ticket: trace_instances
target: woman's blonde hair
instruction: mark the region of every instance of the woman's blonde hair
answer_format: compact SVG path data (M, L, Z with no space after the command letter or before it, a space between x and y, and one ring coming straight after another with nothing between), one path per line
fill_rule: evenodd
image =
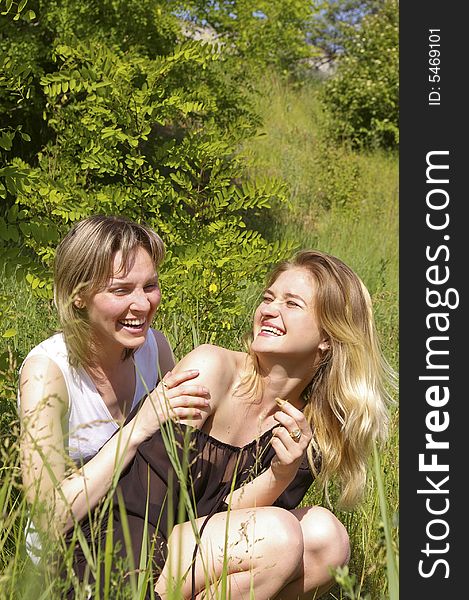
M148 226L134 222L124 217L110 216L92 216L75 224L57 247L54 265L54 299L69 355L69 362L75 366L92 366L94 359L91 344L91 332L85 308L80 308L76 298L90 296L101 290L106 286L113 274L114 258L117 252L121 253L121 268L125 274L131 266L136 251L140 248L147 250L157 270L164 258L164 245L160 237ZM133 352L125 351L124 358L130 356Z
M304 413L313 430L314 447L320 456L320 472L317 474L311 445L308 454L310 465L327 493L329 481L337 477L340 487L339 505L343 508L352 508L361 498L365 488L368 461L375 441L381 442L386 438L389 418L388 407L392 402L391 391L396 389L396 374L382 353L374 321L371 299L368 291L358 276L337 257L315 250L302 250L291 259L276 266L269 276L267 287L271 286L281 273L291 268L305 268L316 282L315 309L319 325L329 341L329 347L311 381L302 394L305 405ZM256 358L250 350L254 372L258 371ZM251 389L256 390L254 379L260 380L258 376L251 376Z

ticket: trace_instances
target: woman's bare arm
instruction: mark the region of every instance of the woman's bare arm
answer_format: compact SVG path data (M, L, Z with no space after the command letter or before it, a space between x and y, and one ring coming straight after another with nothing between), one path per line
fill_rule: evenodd
M20 417L22 430L20 444L22 475L26 497L34 508L35 518L39 525L52 526L56 534L69 529L75 520L81 520L101 500L111 487L113 480L134 456L138 445L158 429L161 422L173 417L186 418L207 405L207 390L202 386L190 382L198 376L198 371L185 371L168 375L165 380L171 391L172 400L168 404L164 398L161 384L146 399L135 417L105 444L95 456L80 469L73 468L65 449L66 432L64 424L67 418L68 398L66 387L61 371L55 363L46 357L32 357L24 364L20 379Z

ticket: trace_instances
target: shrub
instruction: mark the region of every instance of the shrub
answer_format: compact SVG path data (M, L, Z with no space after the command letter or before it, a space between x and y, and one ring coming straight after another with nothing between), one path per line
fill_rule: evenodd
M339 59L336 73L324 86L322 100L330 115L330 132L335 139L350 140L354 146L382 147L388 149L396 149L399 142L398 117L399 79L398 68L398 0L384 0L382 7L377 13L366 16L347 42L343 56Z

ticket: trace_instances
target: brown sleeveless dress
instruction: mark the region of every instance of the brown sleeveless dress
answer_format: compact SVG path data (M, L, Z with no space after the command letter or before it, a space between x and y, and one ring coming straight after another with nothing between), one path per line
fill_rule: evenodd
M270 443L274 427L243 447L233 446L218 440L201 430L168 422L150 438L140 445L132 462L120 478L111 506L103 517L102 506L95 510L92 518L93 526L87 518L81 524L81 529L88 543L104 550L106 533L112 524L114 553L113 565L122 560L127 569L134 570L142 566L142 571L153 578L149 583L152 589L164 565L167 554L167 541L174 523L187 521L191 513L196 517L206 517L199 533L202 535L204 527L210 517L217 512L226 511L231 488L237 489L268 469L275 453ZM285 491L274 501L275 506L292 509L298 506L314 479L305 456L295 478ZM74 545L74 568L80 580L85 577L87 561L80 543ZM99 535L92 537L91 532L96 530L96 522L101 520ZM165 448L173 448L170 454Z

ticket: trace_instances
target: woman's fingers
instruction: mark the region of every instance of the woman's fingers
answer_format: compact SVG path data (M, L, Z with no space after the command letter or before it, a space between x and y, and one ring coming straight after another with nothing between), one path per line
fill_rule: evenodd
M295 476L298 469L307 446L304 442L303 434L298 443L292 439L287 429L282 426L275 429L271 440L271 445L275 452L275 457L271 463L272 472L276 479L290 482Z
M195 401L196 405L206 406L208 402L200 402L196 399L201 398L208 401L210 397L209 389L204 386L199 384L191 384L185 383L199 375L199 370L186 370L176 374L171 373L166 375L160 383L157 389L162 392L164 396L172 405L174 401L190 402Z
M302 421L306 421L303 413L289 402L281 399L277 397L276 402L279 407L279 411L289 416L299 422Z
M189 370L184 370L176 373L170 372L166 373L160 383L164 389L171 389L177 386L186 381L196 378L200 374L199 370L195 369L191 369Z
M272 446L276 454L276 461L272 463L272 467L278 477L282 477L287 478L292 469L297 468L311 439L312 435L311 429L304 416L303 413L287 402L278 403L280 410L275 413L274 417L281 426L274 429L272 440Z
M277 454L279 459L288 463L295 461L299 458L302 457L309 443L306 437L302 433L298 441L298 442L294 440L287 429L283 427L278 427L274 432L272 439L272 444ZM274 440L278 440L281 444L274 444Z
M303 413L287 401L277 398L276 401L280 410L275 413L274 418L283 426L278 430L283 430L287 432L290 439L288 439L283 435L286 447L295 450L291 443L301 446L303 451L310 442L312 435L311 429Z
M203 410L206 413L210 405L210 394L208 388L199 384L187 383L199 375L199 370L187 370L176 373L168 372L158 385L155 391L151 394L155 399L158 406L161 419L165 420L169 418L177 420L194 419L200 419L203 415Z
M208 388L202 385L194 385L196 384L189 385L184 383L175 387L167 389L163 388L163 392L165 396L169 400L179 397L203 397L209 399L210 395Z
M176 421L197 419L201 419L203 415L203 411L193 408L183 407L170 408L170 415L171 419Z
M278 410L274 415L275 420L285 427L287 430L291 431L298 428L298 421L292 417L285 413Z
M160 396L160 400L169 408L173 410L181 408L186 408L191 409L197 408L206 410L210 405L210 394L208 389L204 386L198 386L194 385L190 386L184 385L182 386L178 386L166 391Z
M159 383L147 396L142 406L138 412L138 420L141 439L146 439L156 431L163 423L169 419L180 421L189 420L198 420L207 415L210 409L210 394L207 387L191 382L199 376L199 370L191 369L176 373L168 372Z
M278 410L273 417L284 427L278 429L284 429L288 432L290 439L298 444L303 436L308 444L311 437L311 430L303 414L298 410L299 417L295 418L286 413Z

